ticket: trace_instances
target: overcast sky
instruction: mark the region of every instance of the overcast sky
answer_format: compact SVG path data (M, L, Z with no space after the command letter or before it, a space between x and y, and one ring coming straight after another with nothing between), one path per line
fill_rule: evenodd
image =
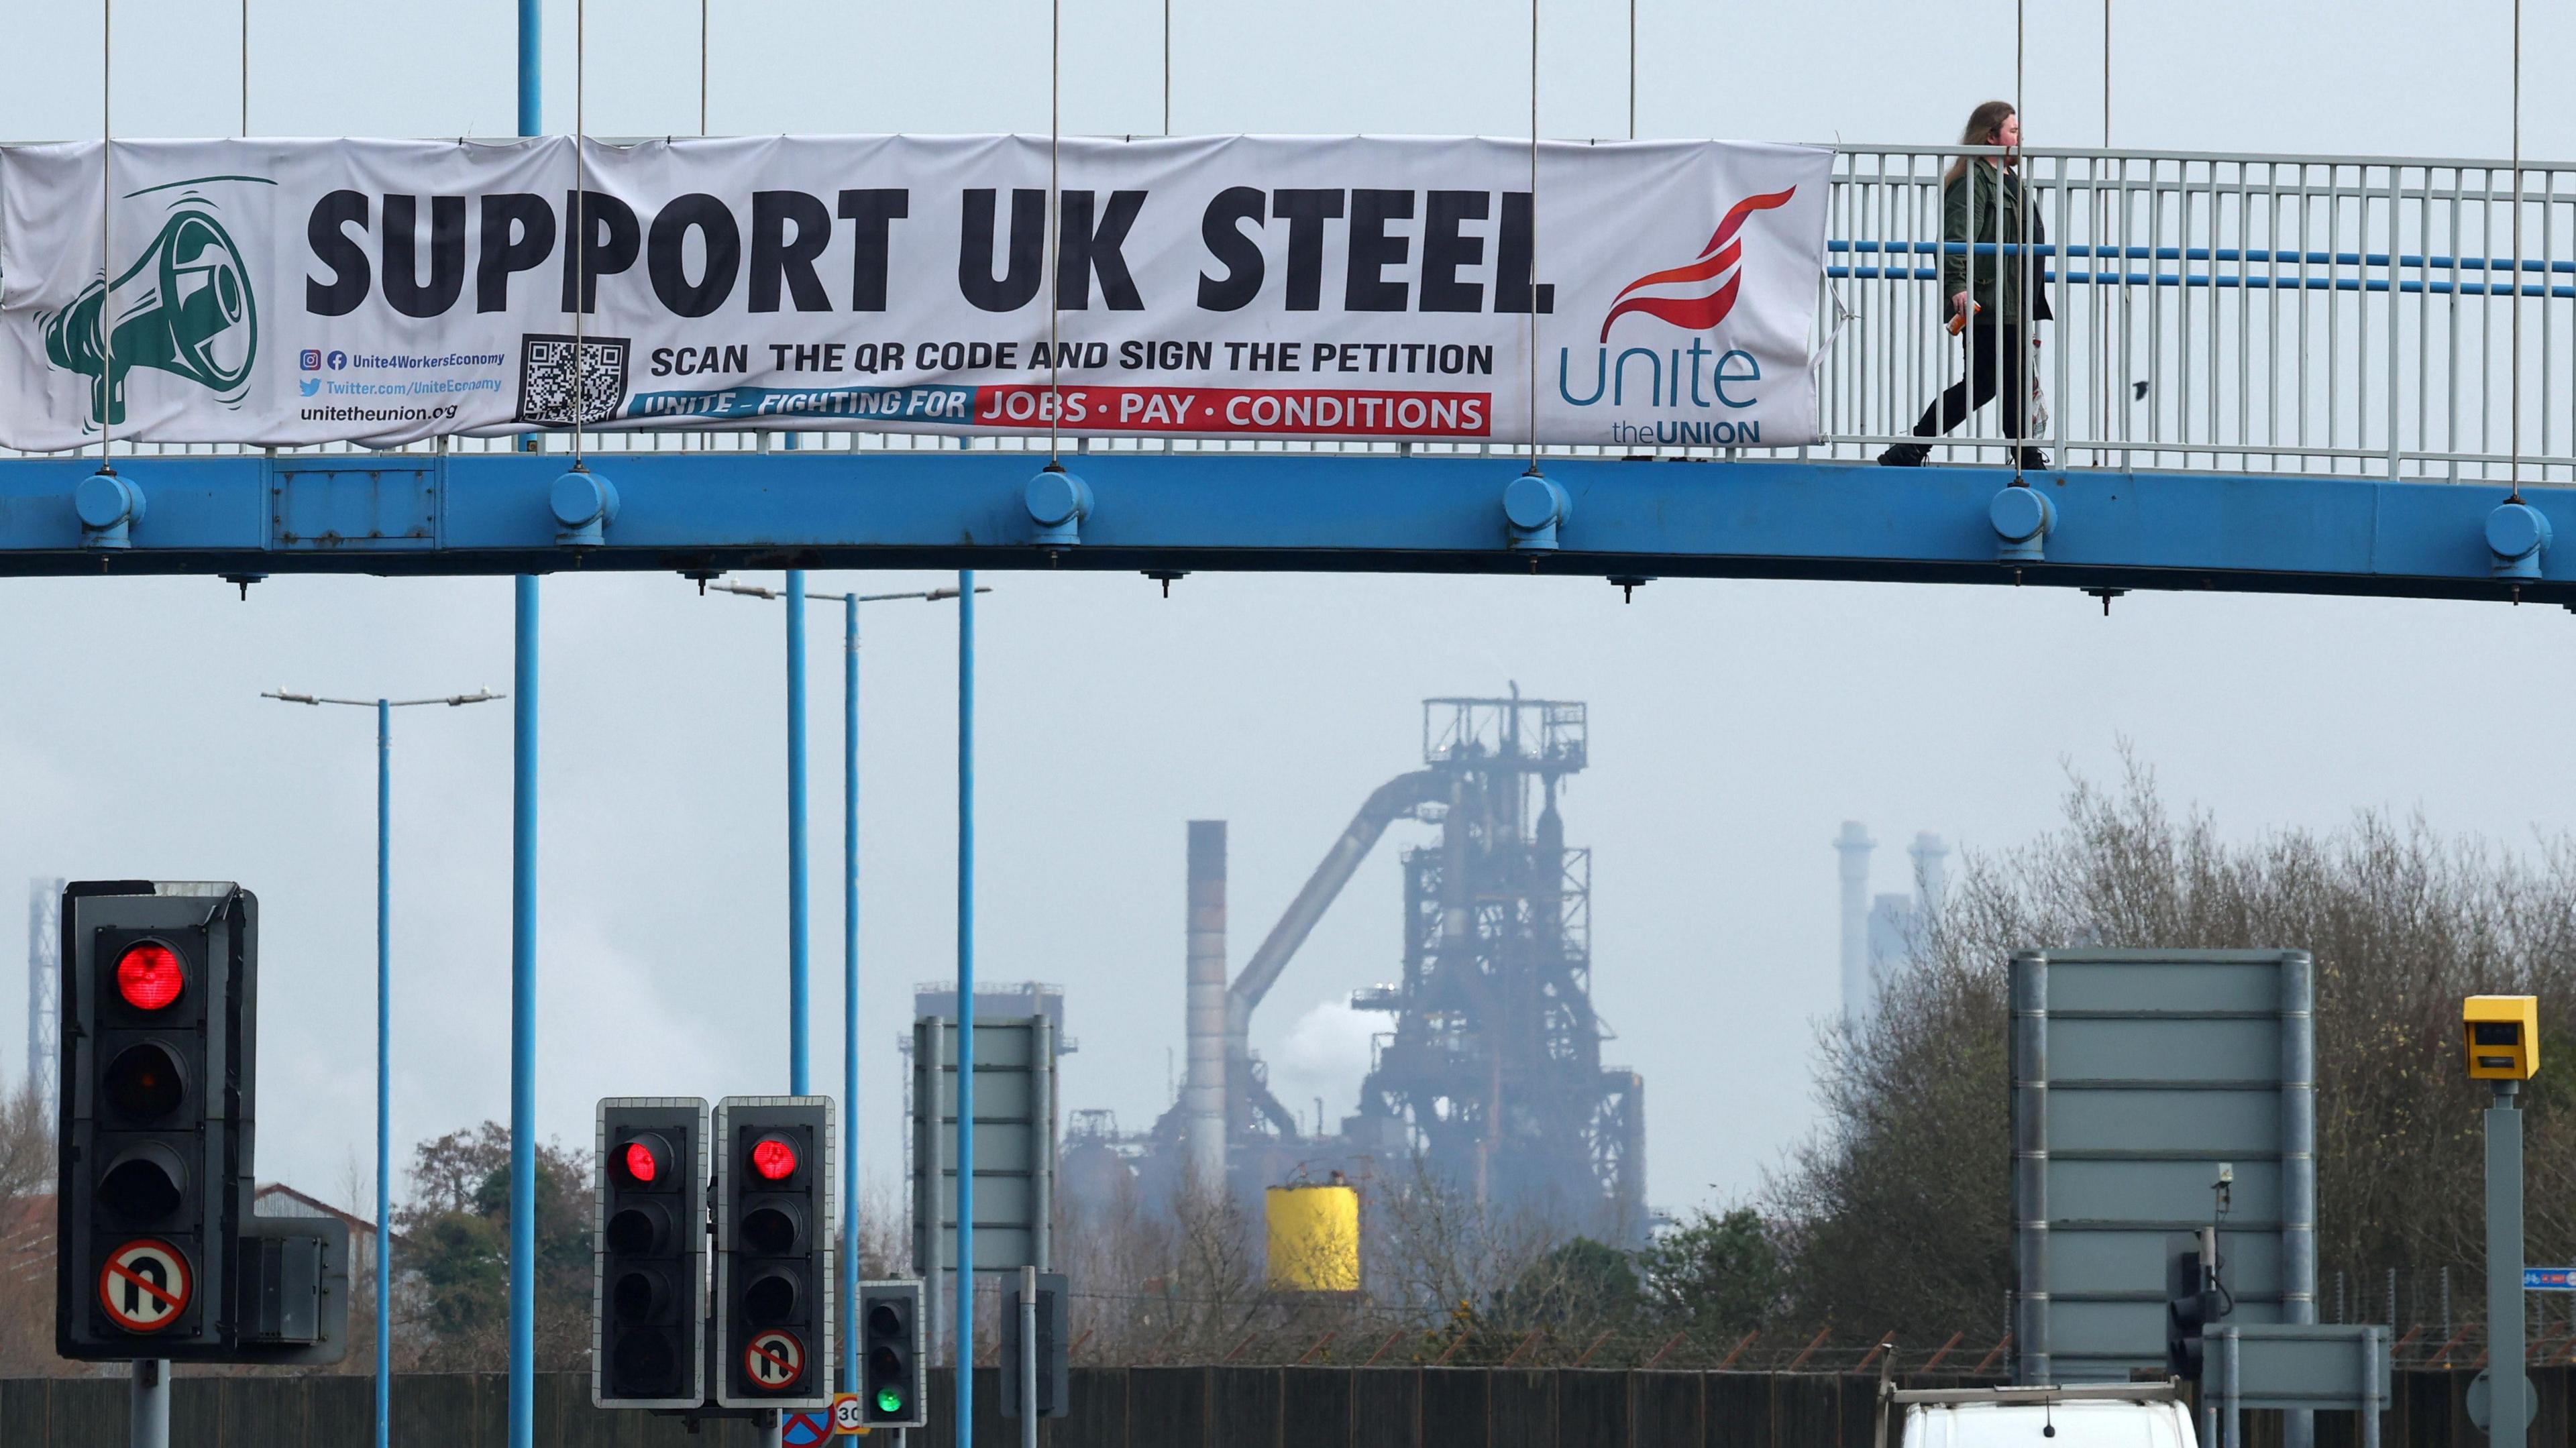
M1650 1201L1670 1209L1743 1196L1811 1124L1814 1022L1836 1007L1834 830L1858 817L1882 840L1877 889L1904 888L1903 841L1933 829L1972 849L2012 846L2053 822L2067 767L2107 775L2121 738L2233 832L2336 824L2378 805L2518 846L2566 826L2576 773L2557 726L2576 711L2576 619L2499 605L2132 594L2113 609L2057 589L1664 581L1624 604L1601 580L1192 575L1165 600L1138 576L1001 573L982 608L980 975L1062 983L1075 1036L1061 1099L1142 1128L1163 1108L1181 1036L1183 821L1231 821L1233 962L1238 967L1370 788L1418 763L1420 698L1506 690L1590 703L1593 765L1566 792L1568 840L1595 849L1595 999L1648 1084ZM372 1155L373 765L369 716L265 702L262 688L416 696L511 682L508 582L275 578L238 600L214 579L0 581L0 900L34 875L238 878L264 905L260 1173L336 1199ZM699 593L678 577L622 574L545 583L539 1113L544 1131L585 1146L599 1095L785 1090L783 691L778 605ZM2114 142L2181 149L2503 156L2508 146L2509 4L2116 2L2111 60ZM1639 134L1800 141L1950 141L1971 103L2014 88L2009 3L1641 3ZM395 1124L398 1143L507 1115L510 711L490 704L395 718ZM1517 134L1526 127L1527 11L1506 3L1173 3L1175 130ZM966 0L935 7L716 0L709 105L716 132L1045 129L1047 8ZM952 972L954 606L882 605L867 617L862 1133L879 1188L899 1173L899 1057L911 986ZM261 134L506 134L514 128L509 0L389 7L254 0L250 129ZM1267 999L1254 1031L1284 1101L1350 1110L1366 1046L1336 1002L1398 972L1398 867L1382 847ZM239 127L237 12L218 0L118 0L114 102L120 135L222 135ZM697 0L601 0L590 20L587 126L604 134L698 129ZM13 80L0 91L0 138L96 136L100 35L96 4L0 0ZM1158 0L1067 3L1063 121L1070 132L1162 129ZM1544 0L1541 127L1561 138L1626 134L1625 0ZM816 1076L839 1085L838 614L813 616ZM2031 144L2101 142L2101 8L2033 4L2024 103ZM2526 156L2576 154L2576 94L2527 61ZM547 6L548 123L572 120L574 6ZM19 951L0 946L0 1070L24 1070ZM2564 57L2576 41L2568 7L2532 4L2526 53ZM820 574L815 587L924 588L944 576Z

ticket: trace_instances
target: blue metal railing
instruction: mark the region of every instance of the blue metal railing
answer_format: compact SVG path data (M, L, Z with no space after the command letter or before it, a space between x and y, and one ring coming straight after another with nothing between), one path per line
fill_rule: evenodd
M2034 260L2101 259L2288 265L2387 270L2393 260L2385 254L2289 252L2219 248L2057 246L2044 243L2027 248ZM2390 281L2359 276L2310 277L2219 273L2051 270L2040 272L2041 284L2235 288L2386 293ZM2492 284L2418 278L2395 283L2400 295L2517 296L2576 300L2576 285ZM1917 242L1892 244L1829 238L1827 254L2017 255L2025 249L2016 243ZM2516 269L2512 259L2400 255L2394 258L2394 267L2420 271L2483 272ZM1827 279L1940 281L1941 271L1932 267L1838 265L1827 264ZM2576 274L2576 261L2523 260L2519 272Z

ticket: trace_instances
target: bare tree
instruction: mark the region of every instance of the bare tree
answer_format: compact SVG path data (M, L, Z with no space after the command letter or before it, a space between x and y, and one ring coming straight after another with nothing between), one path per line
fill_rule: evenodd
M2477 992L2539 995L2544 1059L2576 1020L2576 847L2554 838L2523 854L2434 833L2423 820L2361 811L2340 831L2280 830L2229 840L2206 812L2169 810L2149 769L2130 758L2116 788L2072 778L2061 827L2022 848L1971 858L1911 968L1892 977L1866 1026L1828 1029L1817 1080L1828 1123L1771 1181L1767 1201L1792 1256L1791 1289L1798 1314L1915 1334L1998 1323L2009 1286L2005 965L2014 950L2075 947L2304 948L2315 958L2320 1261L2369 1269L2480 1263L2478 1089L2463 1078L2456 1042L2459 998ZM2576 1242L2576 1080L2544 1073L2524 1098L2530 1174L2530 1246L2537 1260L2560 1260Z
M1488 1202L1433 1170L1425 1159L1416 1155L1391 1178L1373 1173L1365 1179L1372 1207L1371 1294L1383 1305L1423 1319L1445 1318L1463 1305L1472 1313L1520 1282L1552 1252L1576 1236L1565 1224L1537 1210Z
M62 1370L52 1351L54 1272L53 1211L54 1136L42 1095L30 1081L0 1099L0 1375L29 1375Z
M0 1099L0 1209L33 1196L50 1192L54 1173L54 1138L43 1095L30 1081Z

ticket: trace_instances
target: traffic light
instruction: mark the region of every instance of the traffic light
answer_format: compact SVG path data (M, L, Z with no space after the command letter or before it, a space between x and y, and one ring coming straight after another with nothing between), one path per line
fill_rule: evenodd
M2204 1363L2204 1330L2225 1315L2225 1307L2211 1267L2205 1264L2203 1247L2196 1242L2191 1248L2172 1251L2168 1256L2166 1359L2168 1376L2197 1384L2202 1378Z
M708 1106L699 1098L608 1098L598 1102L596 1150L593 1399L597 1407L696 1408L705 1402L706 1259Z
M317 1365L341 1361L347 1350L349 1231L337 1218L261 1217L253 1211L258 901L235 884L218 882L91 881L68 884L60 901L63 962L57 1228L57 1351L63 1358Z
M232 884L72 882L62 894L61 939L64 963L58 1179L57 1351L71 1359L206 1358L224 1352L235 1336L236 1247L250 1210L257 905L254 896Z
M923 1284L917 1280L865 1282L859 1284L860 1386L862 1421L868 1428L923 1427L927 1426L927 1375L926 1326L922 1311Z
M1036 1273L1035 1341L1037 1416L1062 1417L1069 1411L1069 1325L1067 1277L1061 1273ZM1000 1381L1002 1417L1020 1417L1023 1368L1020 1362L1022 1315L1021 1290L1015 1283L1008 1295L1001 1325Z
M714 1320L718 1406L730 1408L829 1407L833 1350L833 1102L827 1096L725 1097L715 1111L716 1262Z

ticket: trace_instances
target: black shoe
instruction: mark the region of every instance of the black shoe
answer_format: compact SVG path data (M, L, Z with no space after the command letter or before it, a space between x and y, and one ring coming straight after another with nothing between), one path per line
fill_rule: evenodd
M2016 466L2019 471L2028 472L2044 472L2050 470L2050 463L2045 453L2038 448L2021 448L2018 452Z
M1930 449L1922 444L1898 444L1887 449L1876 459L1880 465L1900 467L1919 467L1924 465Z

